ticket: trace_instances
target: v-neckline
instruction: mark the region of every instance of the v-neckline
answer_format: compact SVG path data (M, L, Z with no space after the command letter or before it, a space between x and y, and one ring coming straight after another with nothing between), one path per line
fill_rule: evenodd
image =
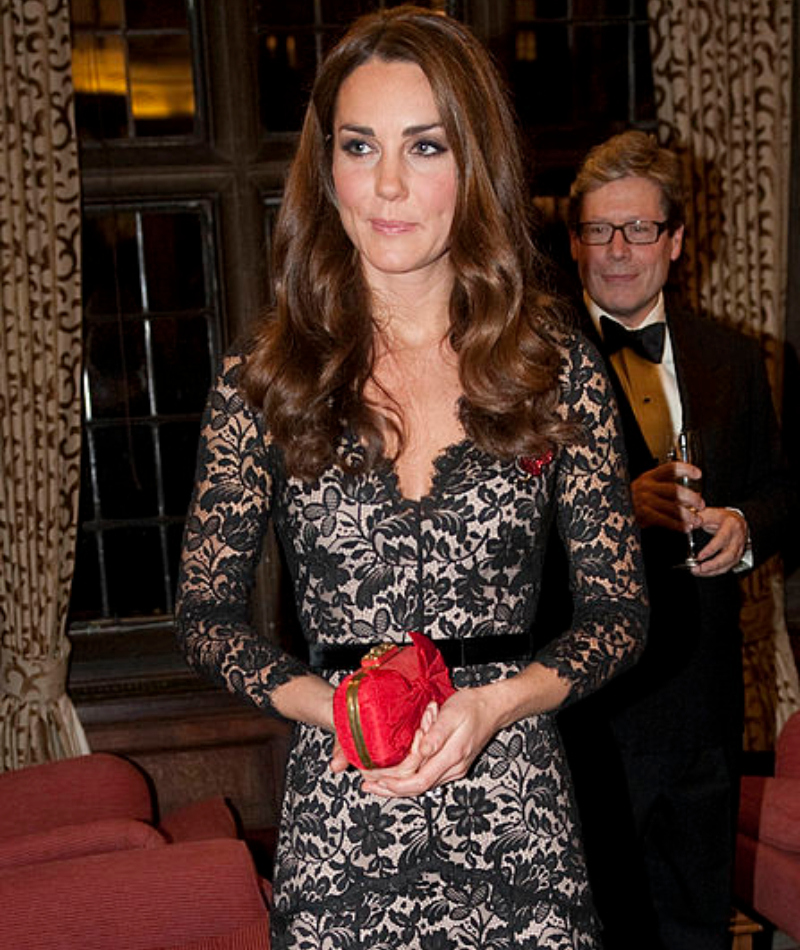
M430 502L441 495L442 482L445 476L455 467L471 444L471 440L466 436L444 447L433 457L431 466L432 472L427 490L418 498L410 497L403 492L396 467L392 460L385 458L381 468L385 481L392 494L397 500L401 507L413 507L417 508Z

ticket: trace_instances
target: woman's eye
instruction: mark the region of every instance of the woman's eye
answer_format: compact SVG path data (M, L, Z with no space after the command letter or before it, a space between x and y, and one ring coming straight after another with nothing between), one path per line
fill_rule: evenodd
M412 151L417 154L425 156L433 156L441 154L447 151L447 146L442 142L431 140L422 140L414 144Z
M361 139L350 139L345 141L341 144L341 148L344 152L355 156L366 155L371 152L371 147L367 142Z

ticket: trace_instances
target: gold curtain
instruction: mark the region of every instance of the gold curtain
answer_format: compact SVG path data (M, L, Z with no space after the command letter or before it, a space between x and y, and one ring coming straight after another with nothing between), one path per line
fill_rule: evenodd
M68 0L0 0L0 289L2 304L0 327L0 559L0 771L89 751L83 731L65 690L69 648L65 628L74 557L80 466L80 378L81 338L79 173L74 123Z
M786 308L793 0L648 0L659 137L681 154L688 186L687 233L679 280L687 305L759 338L775 393L781 392ZM788 715L800 706L800 689L785 622L782 566L776 558L744 580L745 603L742 614L745 643L745 748L757 750L773 748L774 738Z

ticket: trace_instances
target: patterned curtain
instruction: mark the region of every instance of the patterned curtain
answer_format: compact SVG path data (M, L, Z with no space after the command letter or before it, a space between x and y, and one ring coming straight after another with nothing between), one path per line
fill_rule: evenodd
M74 559L80 463L80 377L81 339L79 174L74 126L68 0L0 0L0 289L2 304L0 323L0 559L0 771L89 751L83 731L65 690L69 645L64 631Z
M775 393L781 392L787 274L793 0L648 0L659 136L682 156L688 188L687 235L678 283L689 307L734 325L760 340ZM743 611L746 717L745 748L755 750L773 749L774 738L788 715L800 706L800 689L785 622L782 566L776 559L744 580L745 605Z

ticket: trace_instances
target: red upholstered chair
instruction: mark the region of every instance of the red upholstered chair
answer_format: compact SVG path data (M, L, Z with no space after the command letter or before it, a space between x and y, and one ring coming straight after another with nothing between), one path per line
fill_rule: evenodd
M20 867L0 873L0 946L15 950L193 950L264 950L269 947L269 919L250 855L244 842L230 839L211 839L155 848L119 851Z
M156 825L156 805L148 779L135 765L115 755L95 754L0 774L0 947L21 950L199 950L263 950L269 946L268 884L259 877L246 844L238 839L235 816L221 797L199 802L164 817Z
M778 737L774 776L743 776L741 784L741 798L738 827L735 884L735 897L744 910L753 910L764 919L796 940L800 940L800 711L787 721Z
M56 761L0 774L0 840L21 835L46 831L58 827L106 819L133 819L151 823L154 818L154 797L148 779L134 764L119 756L97 753L90 755Z

